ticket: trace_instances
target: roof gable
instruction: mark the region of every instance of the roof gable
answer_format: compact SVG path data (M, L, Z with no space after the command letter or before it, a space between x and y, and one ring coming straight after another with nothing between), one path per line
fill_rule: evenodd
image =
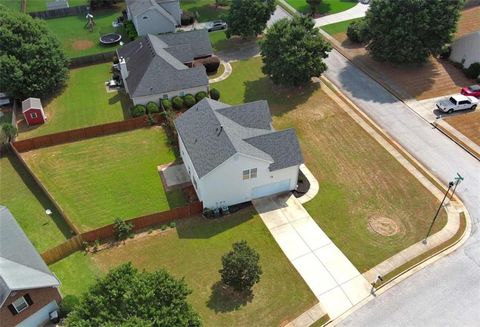
M42 103L41 105L41 100L38 98L29 98L23 101L22 102L22 113L26 112L27 111L32 108L35 109L43 110Z

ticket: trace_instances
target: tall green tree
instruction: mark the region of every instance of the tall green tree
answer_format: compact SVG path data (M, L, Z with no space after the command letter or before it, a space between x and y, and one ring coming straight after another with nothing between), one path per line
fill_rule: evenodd
M366 16L366 23L368 27L370 40L367 46L373 57L380 61L387 61L395 63L424 63L430 55L439 54L443 46L452 41L453 34L455 30L464 1L460 0L382 0L374 0Z
M65 83L68 77L68 61L58 41L48 29L44 21L32 18L28 15L10 10L0 4L0 89L16 99L24 99L30 97L43 97L50 94Z
M316 13L318 8L322 2L322 0L306 0L310 8L310 12L313 17Z
M268 21L275 10L276 5L274 0L232 0L229 11L225 18L228 25L226 33L228 37L235 35L241 36L245 38L260 35L265 29Z
M293 20L283 19L279 21L269 28L264 38L260 43L261 50L261 54L264 64L262 71L271 77L274 83L289 86L299 86L310 82L311 78L320 76L327 68L323 59L328 57L328 53L331 49L331 45L325 41L311 19L307 17L295 17Z
M222 269L220 269L221 278L223 283L231 287L238 292L250 292L253 285L259 282L262 271L259 262L259 254L250 247L244 239L243 241L237 242L233 244L233 250L222 257Z
M80 302L68 316L66 320L67 326L76 327L99 326L117 326L128 327L133 326L152 327L188 326L192 327L201 326L200 319L187 302L187 296L192 292L182 280L177 280L163 270L152 272L138 271L132 264L128 263L111 270L107 275L97 281L82 298Z

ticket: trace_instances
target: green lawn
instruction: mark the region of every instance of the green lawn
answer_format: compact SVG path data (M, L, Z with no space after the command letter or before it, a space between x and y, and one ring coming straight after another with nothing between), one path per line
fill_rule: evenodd
M68 85L54 98L43 102L48 121L45 124L32 127L28 127L25 123L20 124L19 133L19 139L23 139L68 130L122 120L129 115L128 112L129 103L126 97L117 92L107 93L106 88L104 83L111 78L110 67L111 69L111 63L105 63L70 70L70 74Z
M299 137L306 164L320 182L320 192L314 199L306 204L306 208L319 225L361 272L365 271L412 244L423 239L438 205L433 196L382 147L361 128L327 95L328 89L321 89L318 84L296 89L285 89L274 85L261 71L261 58L254 58L249 60L232 63L233 73L227 80L211 85L221 91L221 101L234 104L263 99L268 100L273 116L273 124L279 129L294 127ZM370 230L369 218L386 217L392 219L399 228L399 233L388 238ZM444 212L435 227L435 231L439 229L447 222Z
M56 146L35 150L23 154L29 166L50 192L76 226L84 231L96 228L112 223L117 216L125 219L167 210L185 204L180 191L165 193L156 166L174 161L175 155L168 145L165 131L160 127L152 127Z
M320 14L332 14L347 10L354 6L359 2L356 0L322 0L322 2L318 8L317 12ZM302 13L310 13L310 8L306 0L284 0L298 11Z
M344 33L347 31L348 27L352 22L360 20L362 18L355 18L357 19L353 19L336 23L327 25L321 27L324 31L331 35L333 35L339 33Z
M0 204L9 208L15 218L38 251L42 252L59 244L66 240L71 234L69 229L51 203L34 182L23 168L17 159L12 155L8 155L0 158ZM49 216L45 213L45 209L51 209L53 214Z
M20 11L20 0L0 0L0 5L2 5L8 8L16 11Z
M54 1L52 0L26 0L27 2L27 12L31 12L46 11L47 9L47 3ZM88 3L88 0L68 0L69 5L70 7L74 7L84 5ZM19 0L14 0L19 2L21 1Z
M194 14L198 13L198 21L203 22L215 20L220 18L219 16L227 12L227 8L215 8L215 0L180 0L181 10L192 12Z
M178 278L184 277L186 282L193 291L188 300L200 315L204 326L278 326L295 317L316 303L316 299L294 268L288 261L263 223L252 208L248 208L224 218L210 221L200 218L177 221L177 228L160 234L156 230L150 235L127 241L126 245L101 251L94 255L85 256L78 254L74 257L69 257L51 266L62 282L61 290L64 295L72 294L78 295L81 288L86 289L93 281L97 269L102 273L115 266L130 261L137 267L151 271L163 268ZM223 293L219 284L220 277L218 271L221 267L221 256L231 249L231 243L244 239L259 253L263 272L260 282L253 289L254 298L250 299L240 297L232 298ZM90 279L82 278L90 274ZM91 261L86 262L85 257Z
M121 6L114 9L102 10L93 12L94 18L96 25L91 33L84 28L86 21L84 15L76 16L71 16L46 20L47 26L59 40L65 50L67 56L72 57L77 57L115 50L116 46L105 46L99 43L100 36L114 31L112 23L117 17L121 15Z

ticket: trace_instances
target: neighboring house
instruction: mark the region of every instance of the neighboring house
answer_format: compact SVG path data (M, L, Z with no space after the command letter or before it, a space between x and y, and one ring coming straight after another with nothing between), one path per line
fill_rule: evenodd
M136 28L138 35L143 36L143 35L175 32L177 26L181 25L181 17L180 0L127 0L127 18L132 21Z
M157 35L148 35L137 39L116 50L119 61L119 67L126 93L130 96L134 104L145 104L151 101L157 102L164 98L171 98L176 95L195 94L200 91L208 92L208 78L204 66L192 67L195 59L210 57L213 53L207 30L192 31Z
M43 109L40 99L36 98L28 98L22 102L22 112L28 125L31 126L45 123L46 119L46 116Z
M204 207L212 209L244 202L257 198L294 190L297 186L299 167L304 161L294 129L274 131L267 101L259 101L233 106L205 98L175 120L175 125L178 132L180 153L198 196Z
M58 280L49 269L20 227L11 213L6 207L0 205L0 326L5 327L19 326L23 327L40 326L49 320L49 313L58 309L61 297L57 288L60 284Z
M464 36L454 41L451 46L452 50L450 56L450 61L457 62L462 64L464 68L468 68L471 64L476 62L480 62L480 31L477 31L470 34Z

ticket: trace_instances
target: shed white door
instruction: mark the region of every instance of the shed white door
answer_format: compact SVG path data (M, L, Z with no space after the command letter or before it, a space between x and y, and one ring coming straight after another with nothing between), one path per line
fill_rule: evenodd
M251 192L252 196L252 199L272 195L278 193L289 191L290 185L290 179L286 179L281 181L253 188Z

